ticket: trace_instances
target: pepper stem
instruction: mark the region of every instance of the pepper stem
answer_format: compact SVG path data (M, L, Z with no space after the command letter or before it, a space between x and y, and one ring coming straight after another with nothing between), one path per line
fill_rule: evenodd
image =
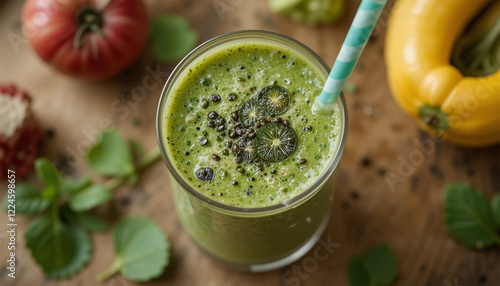
M435 130L447 130L449 126L448 118L446 113L442 112L440 107L438 106L423 105L419 110L419 117L421 118L422 122L429 126Z
M500 56L499 52L500 48L500 2L496 2L487 8L486 12L481 15L461 38L457 42L454 48L451 59L453 65L459 69L465 76L481 77L490 75L496 72L500 67Z

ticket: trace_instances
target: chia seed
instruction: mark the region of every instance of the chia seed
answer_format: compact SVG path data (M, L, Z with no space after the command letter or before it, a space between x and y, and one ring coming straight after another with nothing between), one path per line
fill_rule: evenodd
M210 119L215 119L219 117L218 113L214 111L210 111L212 112L209 112L208 117Z
M203 109L204 107L204 109L208 107L209 106L209 102L205 99L204 98L201 102L201 104L200 104Z
M208 181L213 179L214 173L212 169L207 167L208 168L203 168L199 169L196 173L196 177L201 180Z
M214 94L210 96L210 100L215 103L220 102L221 100L221 96L218 94Z

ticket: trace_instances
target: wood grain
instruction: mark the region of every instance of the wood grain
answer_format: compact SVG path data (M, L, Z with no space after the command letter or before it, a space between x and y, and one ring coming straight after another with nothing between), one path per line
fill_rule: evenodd
M420 159L408 175L391 190L380 170L397 173L401 158L407 159L420 148L415 142L431 141L395 103L388 88L383 54L385 29L390 8L386 9L375 31L377 35L368 45L351 79L359 85L359 92L348 96L349 120L348 141L340 168L337 193L333 206L333 216L322 238L340 244L326 260L313 263L313 251L292 265L279 270L260 274L243 273L224 268L205 256L192 242L179 224L168 185L167 168L159 162L146 172L137 187L117 189L112 202L95 210L112 222L125 215L143 215L154 218L169 235L172 245L172 260L164 275L145 285L347 285L345 270L349 259L377 243L388 242L394 249L400 273L395 285L500 285L500 252L498 247L482 251L468 250L451 238L446 232L443 221L442 187L450 181L469 181L489 197L500 190L500 146L472 150L445 143L433 143L434 151ZM155 112L162 86L174 65L157 64L146 49L134 65L117 78L99 83L88 83L59 74L46 65L23 42L15 49L6 36L21 33L20 13L23 1L0 1L0 82L15 82L34 97L34 112L45 130L53 129L56 136L44 138L41 154L57 161L69 153L82 151L89 142L90 134L108 122L122 130L127 137L136 139L148 147L155 147ZM347 13L337 25L326 27L313 27L297 24L269 12L265 0L170 1L150 0L146 3L151 16L163 13L174 13L187 17L192 26L200 33L200 43L219 34L245 29L271 30L293 37L315 50L327 63L332 64L360 1L348 1ZM46 278L24 247L23 233L29 219L18 217L17 252L18 266L15 280L7 277L5 235L6 214L0 213L0 285L95 285L94 276L112 264L113 254L109 233L93 234L94 258L88 266L69 280L54 281ZM160 76L157 85L142 102L126 101L133 86L141 85L149 69L158 69L166 74ZM65 163L77 168L63 168L69 175L92 174L76 154L76 159ZM107 281L105 285L136 285L118 275ZM112 106L117 99L128 109L119 112L113 111ZM228 10L219 14L214 3L227 3ZM366 166L359 162L366 156L372 162ZM5 193L4 182L0 192Z

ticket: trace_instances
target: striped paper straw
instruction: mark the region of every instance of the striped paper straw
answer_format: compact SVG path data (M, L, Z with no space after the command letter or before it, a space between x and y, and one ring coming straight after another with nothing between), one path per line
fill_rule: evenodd
M350 28L335 62L319 98L319 102L324 105L327 105L335 102L343 89L357 62L364 48L369 37L372 32L379 17L387 1L388 0L363 0L360 5Z

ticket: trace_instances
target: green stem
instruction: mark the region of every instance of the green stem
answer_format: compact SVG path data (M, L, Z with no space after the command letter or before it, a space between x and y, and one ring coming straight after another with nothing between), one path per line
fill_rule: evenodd
M141 171L142 171L148 167L162 156L159 147L155 147L146 153L143 158L142 158L138 164L138 170Z
M477 29L471 29L457 41L452 54L452 64L456 66L465 76L472 76L476 77L485 76L495 73L500 67L500 58L497 53L500 49L500 19L498 19L489 26L487 31L481 31L485 28L478 28L487 24L491 18L499 13L500 8L497 6L489 8L487 15L482 15L480 19L472 27Z
M79 49L82 47L81 40L84 34L89 31L90 25L91 24L83 24L83 25L79 27L77 31L73 40L73 45L74 49Z
M78 49L82 48L82 39L84 34L88 32L95 32L99 33L104 36L102 29L104 22L102 18L101 12L96 10L89 6L90 7L85 7L78 11L76 18L76 22L78 23L79 27L73 39L73 45L74 49Z
M104 183L104 187L109 190L111 191L115 189L121 185L121 184L125 182L126 178L127 177L114 177L108 180L108 181Z
M101 273L96 276L96 281L98 282L102 282L117 273L122 267L122 261L117 259L114 262L108 269Z
M161 152L159 148L155 147L146 153L137 164L137 172L141 172L158 160L161 156ZM114 177L109 180L105 183L104 182L104 187L111 191L122 185L126 180L127 176L123 177Z

